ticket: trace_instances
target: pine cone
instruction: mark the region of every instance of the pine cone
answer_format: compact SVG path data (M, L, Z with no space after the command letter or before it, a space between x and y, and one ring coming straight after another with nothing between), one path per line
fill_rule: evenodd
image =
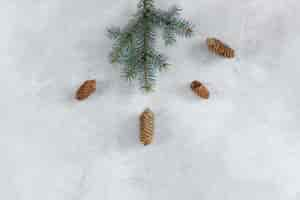
M77 91L76 94L76 99L79 100L83 100L87 98L93 93L95 92L96 88L96 80L88 80L84 82Z
M147 145L151 144L153 140L154 128L154 113L148 108L141 114L140 119L140 142L145 145Z
M195 82L194 80L191 84L191 88L194 92L194 93L200 97L205 98L203 99L208 99L210 95L209 90L200 82L195 80Z
M221 41L215 38L207 38L207 45L209 50L221 56L228 58L233 58L235 55L235 51L226 44L225 44Z

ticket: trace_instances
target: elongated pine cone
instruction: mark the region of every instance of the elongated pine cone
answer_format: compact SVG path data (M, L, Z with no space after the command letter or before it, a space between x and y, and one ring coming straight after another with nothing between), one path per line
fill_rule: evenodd
M194 80L191 84L191 88L194 92L194 93L200 97L205 98L203 99L208 99L210 95L209 90L200 82L195 80L195 82Z
M96 80L88 80L84 82L77 91L76 94L76 99L79 100L83 100L87 98L93 93L96 91Z
M151 144L153 140L154 130L154 113L148 108L141 114L140 119L140 142L145 145L147 145Z
M207 44L208 48L210 51L215 53L221 56L228 58L234 58L235 56L235 51L226 44L219 40L215 38L207 38Z

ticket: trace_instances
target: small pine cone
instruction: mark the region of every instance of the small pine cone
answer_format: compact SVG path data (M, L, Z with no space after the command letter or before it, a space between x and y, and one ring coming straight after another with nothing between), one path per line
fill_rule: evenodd
M226 44L219 40L215 38L207 38L207 43L208 49L212 52L213 52L221 56L228 58L234 58L235 54L235 51Z
M151 144L153 140L154 128L154 113L148 108L141 114L140 119L140 142L145 145L147 145Z
M96 80L88 80L84 82L77 91L76 94L76 99L79 100L83 100L87 98L93 93L95 92L96 88Z
M195 82L194 80L191 84L191 88L194 92L194 93L200 97L205 98L203 99L208 99L210 95L209 90L200 82L195 80Z

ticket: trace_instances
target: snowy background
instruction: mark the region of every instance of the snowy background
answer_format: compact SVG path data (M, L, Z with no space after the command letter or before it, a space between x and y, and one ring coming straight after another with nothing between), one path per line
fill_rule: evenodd
M120 67L109 64L107 56L113 43L104 34L109 25L125 25L128 19L136 10L136 0L0 0L0 95L0 199L15 200L184 200L300 200L300 95L299 91L300 59L299 53L300 37L300 2L296 0L187 0L157 1L158 7L166 9L175 3L183 8L182 15L197 25L197 35L191 39L179 39L175 46L165 48L158 40L158 48L166 54L173 66L169 71L160 74L156 92L148 95L143 94L136 84L129 84L120 78ZM148 106L156 113L156 132L154 144L146 147L139 144L138 116ZM237 59L226 60L208 53L203 41L209 36L215 36L225 41L237 50ZM98 91L85 102L74 101L74 92L84 80L94 78L98 80ZM194 78L204 82L211 91L210 101L201 100L190 91L189 84Z

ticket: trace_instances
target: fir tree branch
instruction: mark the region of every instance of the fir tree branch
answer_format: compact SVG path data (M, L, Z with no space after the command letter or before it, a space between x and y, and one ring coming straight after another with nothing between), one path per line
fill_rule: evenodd
M144 11L145 10L154 10L155 6L154 5L154 0L140 0L140 2L138 4L138 8Z
M139 63L138 55L139 55L136 48L136 44L134 38L130 43L128 47L127 54L128 55L124 56L124 64L125 66L123 70L123 74L126 79L130 81L131 81L136 78L138 71L137 72L138 61Z
M108 30L108 34L111 38L115 40L112 50L110 54L110 59L111 63L121 62L120 59L122 56L122 55L128 46L129 43L132 42L132 41L134 37L134 33L136 30L136 29L140 22L139 23L139 19L134 19L136 18L132 19L131 19L129 24L122 30L119 28L113 27L109 29Z
M124 32L126 33L121 33L114 45L112 51L110 55L110 59L111 63L121 62L120 59L124 50L124 48L126 48L128 43L132 40L132 35L133 34L129 33Z
M112 27L107 30L108 36L110 39L114 40L118 38L121 34L121 29L118 27Z
M164 27L163 32L163 36L162 36L165 42L165 45L169 46L170 45L174 44L176 41L176 35L172 29Z
M193 35L193 31L194 27L191 23L186 20L179 17L178 17L180 9L176 7L167 11L163 11L159 9L154 10L152 14L153 16L154 23L158 24L158 25L163 27L164 31L168 32L172 32L179 36L190 37Z
M178 17L180 15L180 11L181 11L183 10L178 7L179 6L173 5L175 6L170 7L166 13L168 16L169 17Z
M193 34L193 30L194 28L192 24L186 20L184 19L177 18L177 20L174 20L174 30L176 33L177 34L184 37L188 37L187 38L192 36Z
M169 66L168 62L167 64L167 60L166 56L155 51L151 51L149 56L151 59L153 65L156 66L156 70L157 68L160 72L161 71L167 68L167 66Z
M193 25L187 21L179 17L180 11L181 11L176 5L165 11L154 8L154 0L140 0L138 7L138 12L133 17L125 28L121 30L120 28L113 27L108 30L108 37L115 41L110 55L112 64L116 62L124 65L123 75L126 79L131 80L138 78L141 82L142 88L146 91L152 91L154 85L157 72L167 68L169 65L167 62L167 58L162 54L155 51L154 46L156 36L155 32L157 28L163 28L163 38L166 45L170 45L176 42L176 36L190 37L193 33Z
M152 2L149 0L143 0L143 26L144 24L143 31L143 47L142 58L144 75L143 76L143 86L142 86L146 91L150 91L152 87L151 81L152 73L151 75L151 70L148 65L149 65L149 53L148 53L150 46L154 40L154 34L152 34L151 26L150 21L150 12L151 12L149 8Z

